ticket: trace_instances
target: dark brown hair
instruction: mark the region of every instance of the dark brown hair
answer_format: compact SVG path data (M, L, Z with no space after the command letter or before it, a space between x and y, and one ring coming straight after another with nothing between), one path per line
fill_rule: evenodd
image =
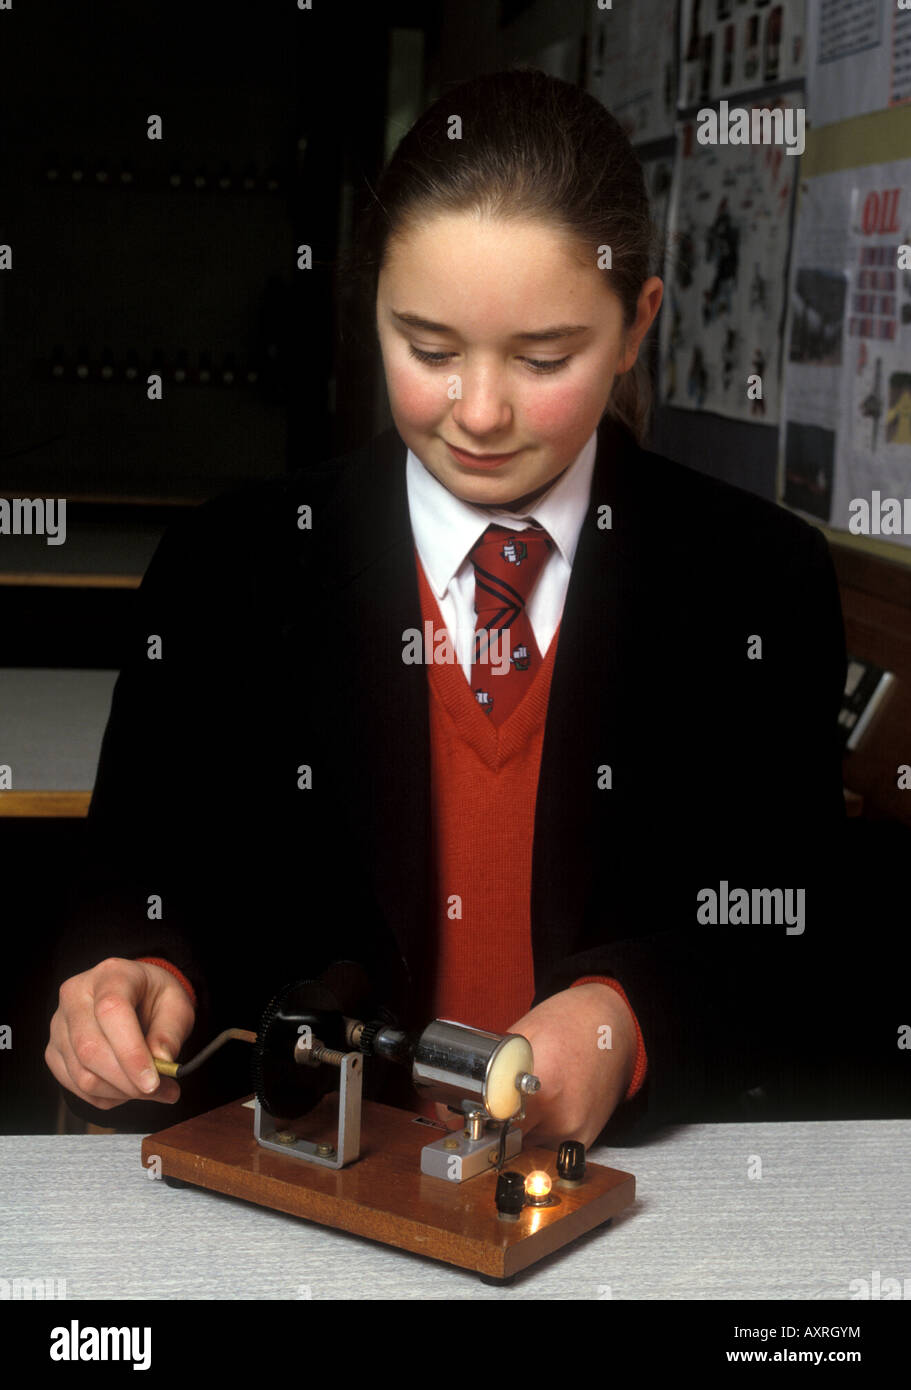
M486 215L541 220L568 232L585 264L597 264L598 247L611 247L610 287L621 300L625 328L635 320L638 297L658 248L641 166L619 123L601 103L581 88L533 69L519 67L462 82L437 99L402 138L357 223L354 257L362 283L375 301L377 280L391 240L435 214L476 210ZM605 413L625 424L640 444L645 440L652 401L651 379L643 345L633 368L615 380ZM453 115L461 119L461 139L448 138Z

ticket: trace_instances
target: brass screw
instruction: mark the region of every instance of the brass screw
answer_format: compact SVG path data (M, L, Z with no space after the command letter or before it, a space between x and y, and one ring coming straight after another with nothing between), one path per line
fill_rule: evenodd
M449 1150L457 1150L459 1147L459 1141L455 1139L447 1139L444 1143L444 1149Z
M316 1152L319 1157L330 1157L334 1155L336 1151L334 1147L328 1143L325 1143L317 1145Z
M284 1144L292 1144L297 1142L297 1135L293 1132L288 1130L280 1131L274 1133L273 1138L278 1142Z

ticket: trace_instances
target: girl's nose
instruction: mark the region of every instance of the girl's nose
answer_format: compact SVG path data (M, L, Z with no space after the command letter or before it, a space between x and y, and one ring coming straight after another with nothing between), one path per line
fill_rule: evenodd
M512 410L505 382L498 373L462 373L460 382L461 396L454 401L452 415L456 424L465 430L467 434L481 436L498 432L509 427L512 420Z

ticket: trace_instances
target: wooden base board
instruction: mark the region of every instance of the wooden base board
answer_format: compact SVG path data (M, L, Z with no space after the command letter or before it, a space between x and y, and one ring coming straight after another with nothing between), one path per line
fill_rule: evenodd
M162 1176L236 1197L474 1271L491 1280L505 1280L615 1216L635 1199L635 1177L591 1162L579 1187L561 1187L556 1180L556 1152L538 1146L525 1149L505 1166L526 1175L541 1168L553 1178L555 1206L524 1209L516 1223L500 1220L495 1207L496 1172L490 1171L457 1185L420 1172L420 1150L440 1132L410 1112L367 1101L363 1102L361 1158L342 1170L331 1170L265 1149L253 1138L253 1110L240 1100L144 1138L141 1157L146 1168L157 1156ZM311 1114L293 1126L300 1136L316 1142L335 1140L338 1097L329 1094Z

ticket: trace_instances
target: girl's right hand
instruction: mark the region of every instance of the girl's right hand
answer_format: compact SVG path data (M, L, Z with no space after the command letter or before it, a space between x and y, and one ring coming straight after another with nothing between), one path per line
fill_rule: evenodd
M59 1083L83 1100L100 1109L110 1109L130 1100L143 1099L172 1104L180 1098L180 1087L174 1079L158 1076L152 1055L174 1061L194 1024L195 1011L187 992L175 977L159 966L129 959L109 958L87 971L66 980L59 989L59 1006L52 1019L45 1061Z

